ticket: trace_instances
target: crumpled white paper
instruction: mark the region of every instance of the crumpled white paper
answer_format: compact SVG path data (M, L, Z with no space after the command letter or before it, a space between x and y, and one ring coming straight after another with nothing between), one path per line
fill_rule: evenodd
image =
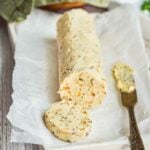
M144 0L112 0L113 2L117 2L123 4L127 3L131 4L135 4L140 3Z
M61 141L56 138L48 131L43 122L42 115L50 106L54 102L59 100L57 93L58 87L57 47L56 42L56 22L58 19L59 15L57 14L46 12L39 10L34 10L26 21L22 22L18 27L18 33L15 54L15 67L13 73L13 89L14 91L12 95L13 103L8 114L8 118L12 125L20 129L19 131L15 128L12 132L12 141L17 142L24 142L44 145L45 149L76 149L92 149L90 148L99 149L97 148L112 150L129 149L128 135L129 129L128 114L126 109L122 106L118 91L116 89L114 80L113 80L111 71L114 64L119 61L125 62L132 66L135 70L135 78L138 96L138 102L135 108L135 111L139 127L147 150L150 148L150 125L150 91L149 93L150 85L148 71L148 63L139 22L139 14L135 9L129 6L121 7L104 14L92 14L95 20L96 24L97 33L100 39L102 50L102 56L105 74L107 82L107 95L103 103L99 106L91 111L91 117L93 121L92 130L89 136L83 140L72 144Z

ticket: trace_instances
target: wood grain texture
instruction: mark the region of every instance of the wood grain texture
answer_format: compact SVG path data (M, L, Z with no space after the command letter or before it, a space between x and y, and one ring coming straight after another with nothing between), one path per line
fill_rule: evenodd
M7 27L5 21L0 18L0 150L43 150L42 146L35 145L29 144L22 144L10 143L11 126L7 119L6 120L6 116L9 110L9 108L12 102L11 96L12 90L12 73L14 64L13 53L13 49L11 48L10 41L8 35Z

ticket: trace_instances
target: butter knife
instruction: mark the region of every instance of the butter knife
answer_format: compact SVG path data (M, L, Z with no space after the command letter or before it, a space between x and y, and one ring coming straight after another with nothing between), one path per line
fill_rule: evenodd
M145 150L143 142L141 137L140 134L137 124L134 111L134 107L137 101L137 99L136 90L132 91L134 92L129 93L121 92L121 97L123 106L125 106L128 110L129 114L130 130L130 142L131 150Z
M136 92L135 83L133 75L133 69L129 66L125 64L121 63L119 63L115 65L113 70L113 74L117 84L117 86L121 93L121 97L123 106L125 106L128 110L129 115L130 131L130 142L131 150L145 150L143 142L141 137L140 134L137 124L134 111L134 107L137 102L137 96Z

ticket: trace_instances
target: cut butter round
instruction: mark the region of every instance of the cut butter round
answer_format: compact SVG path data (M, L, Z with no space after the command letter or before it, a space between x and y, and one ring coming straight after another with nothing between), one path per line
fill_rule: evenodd
M81 9L75 9L77 10L72 10L65 13L60 18L57 23L57 34L59 61L59 75L60 87L59 92L61 99L65 99L67 101L71 101L79 105L84 108L91 108L101 103L106 93L106 85L104 77L103 77L101 61L100 60L100 46L98 37L97 37L93 19L91 17L87 12Z
M55 136L64 141L73 142L77 141L87 136L89 133L91 129L91 124L92 122L89 117L87 110L82 109L78 106L71 103L73 102L69 102L67 103L63 101L62 101L60 102L59 102L52 104L51 108L44 114L44 120L47 127Z

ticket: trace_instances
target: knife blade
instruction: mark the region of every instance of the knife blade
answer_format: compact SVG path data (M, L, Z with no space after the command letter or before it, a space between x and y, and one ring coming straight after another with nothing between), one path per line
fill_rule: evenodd
M136 90L134 90L134 91L130 93L124 92L119 91L121 92L121 98L123 106L128 107L126 108L130 107L134 107L137 102L137 97Z

